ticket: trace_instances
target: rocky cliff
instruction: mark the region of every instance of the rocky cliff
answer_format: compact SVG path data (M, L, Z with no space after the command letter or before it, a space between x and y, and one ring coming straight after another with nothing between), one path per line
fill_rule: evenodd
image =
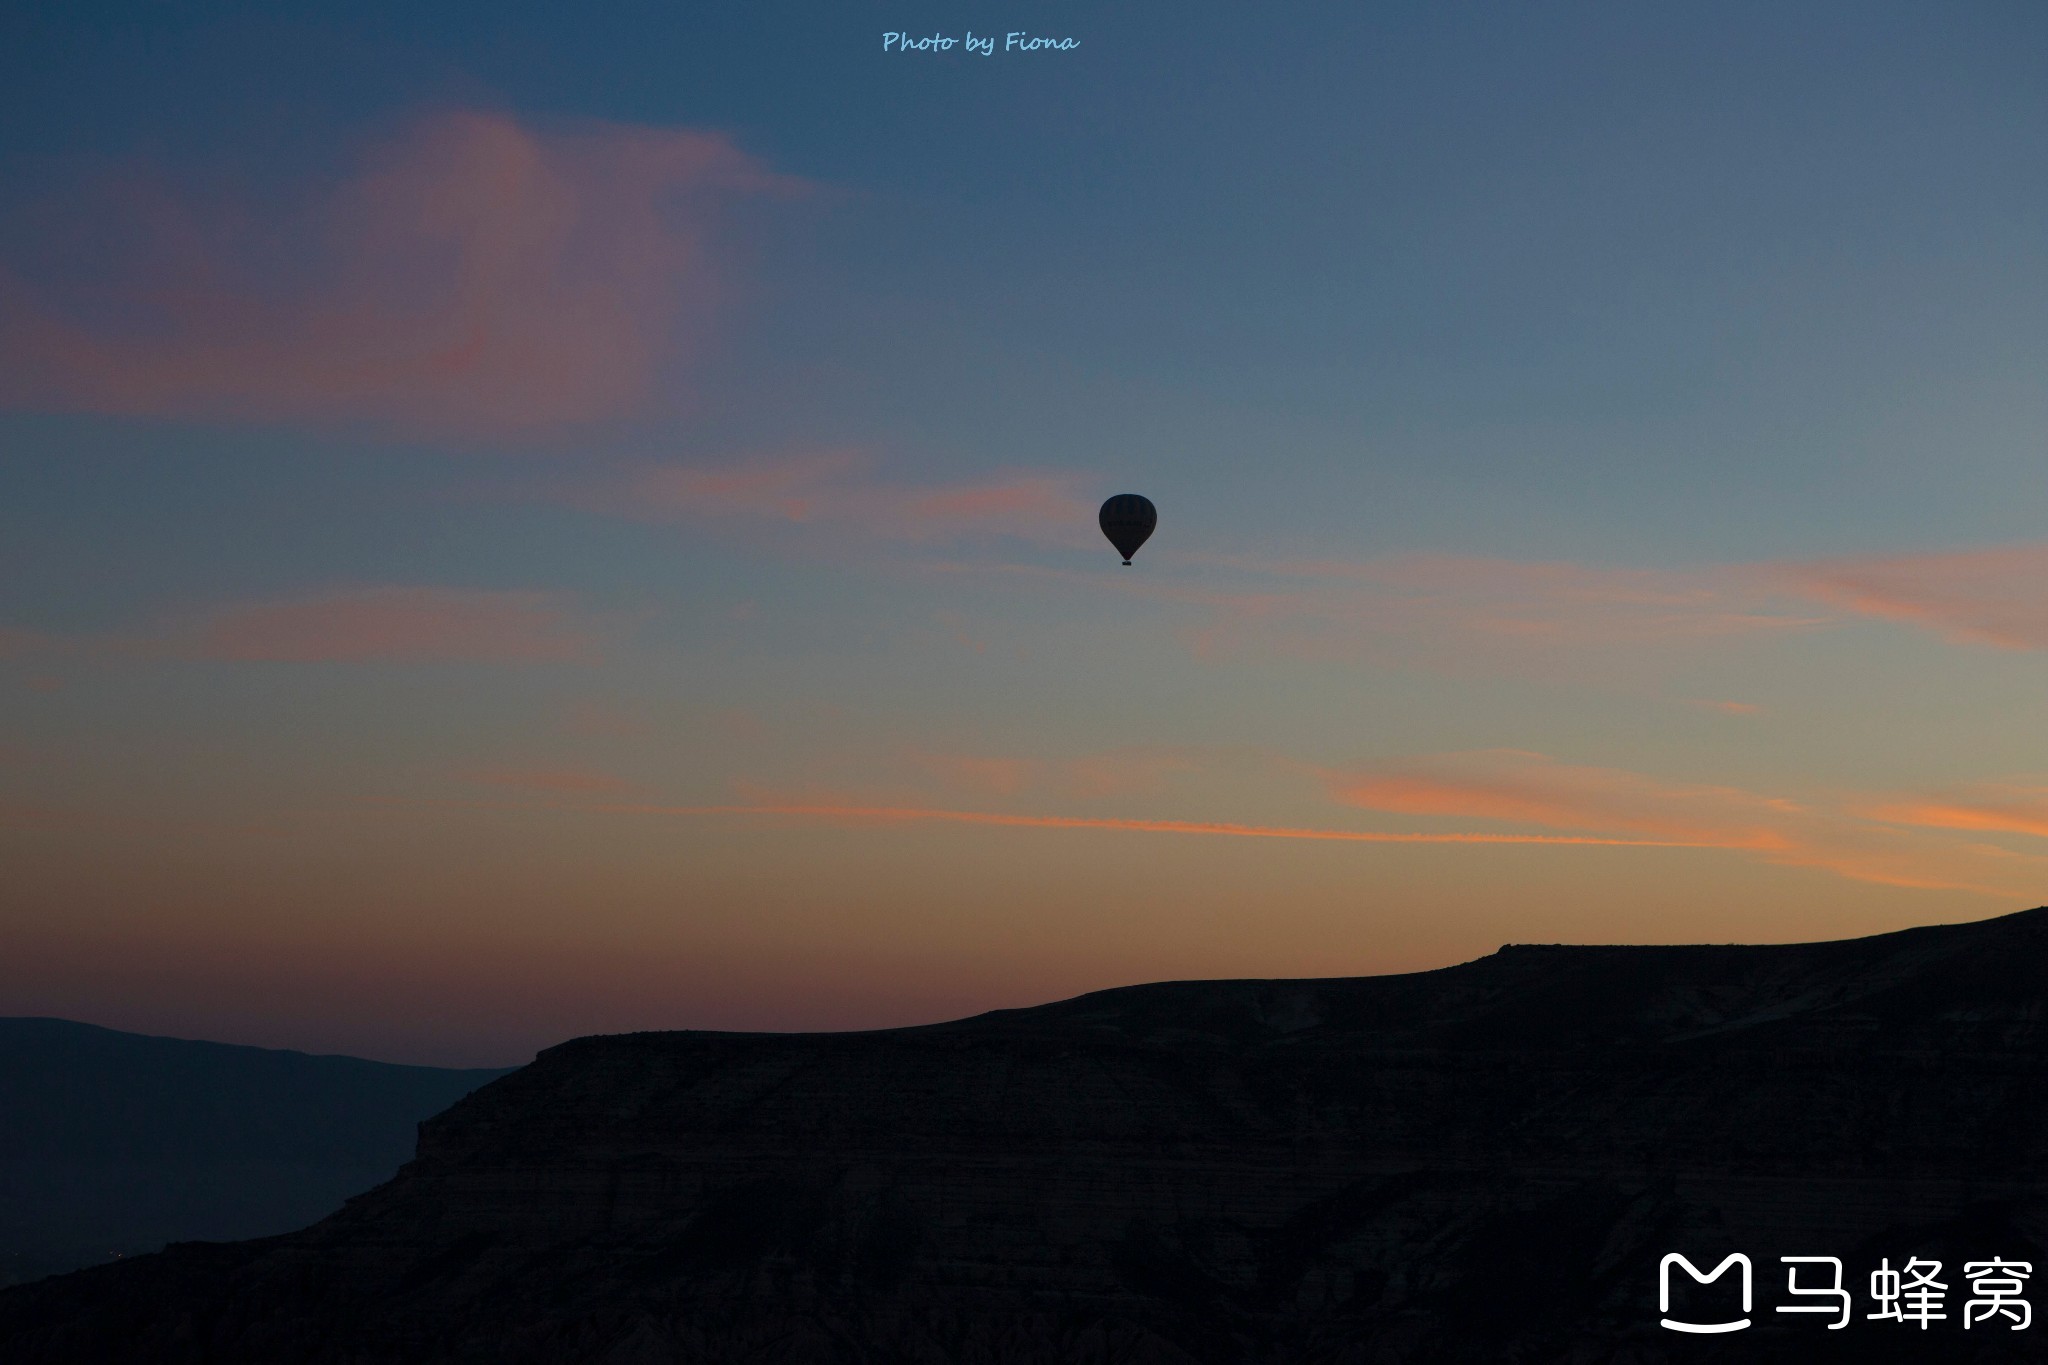
M1222 1365L1226 1362L2039 1360L2048 1322L2012 1332L2008 1318L1962 1326L1965 1260L2026 1260L2048 1277L2048 910L1842 942L1782 946L1516 947L1443 971L1359 979L1159 983L924 1028L832 1035L649 1034L577 1039L422 1124L417 1157L393 1180L304 1232L243 1244L193 1245L0 1293L0 1360L254 1362L1114 1362ZM1738 1251L1756 1266L1754 1326L1720 1338L1684 1336L1659 1327L1658 1266L1674 1250L1705 1268ZM1947 1317L1923 1328L1870 1318L1869 1272L1916 1257L1943 1261ZM1849 1327L1786 1313L1784 1255L1839 1256L1855 1302ZM1674 1313L1731 1317L1712 1289L1675 1288Z

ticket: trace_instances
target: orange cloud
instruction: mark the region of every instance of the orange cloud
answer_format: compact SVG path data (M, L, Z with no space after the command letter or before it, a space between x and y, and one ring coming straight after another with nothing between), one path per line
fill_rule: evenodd
M1061 474L1007 471L978 482L924 486L886 482L871 475L871 461L857 451L833 449L740 461L720 466L649 463L621 468L593 480L548 490L548 498L606 514L651 522L735 518L837 527L880 539L927 543L993 536L1072 545L1093 534L1095 507L1079 495L1077 477Z
M1387 814L1542 826L1543 830L1359 830L1210 821L959 809L815 784L795 792L739 783L740 799L726 804L675 805L634 802L577 804L576 811L688 817L751 816L820 821L842 825L932 823L1049 830L1076 830L1395 845L1511 845L1664 848L1724 851L1777 866L1813 869L1858 882L1918 890L1955 891L2010 900L2039 900L2048 858L1881 825L1847 803L1824 805L1715 785L1666 782L1622 770L1562 764L1537 753L1497 750L1412 760L1394 769L1321 772L1332 793L1347 804ZM1009 769L966 763L948 767L998 797L1063 785L1058 765ZM1957 827L2048 833L2048 792L2037 825L2014 819L1931 821Z
M430 587L379 587L302 600L255 603L223 609L202 625L184 647L201 657L240 661L293 662L421 662L444 661L525 663L579 660L591 657L595 645L576 623L564 598L548 593L462 590Z
M1979 789L1970 796L1946 799L1912 799L1872 806L1866 813L1868 818L1889 823L1930 828L2015 833L2048 838L2048 789L2027 787L1994 786Z
M1540 754L1499 750L1441 757L1409 771L1333 774L1332 791L1344 803L1387 813L1491 819L1560 828L1622 830L1725 848L1783 849L1788 841L1776 827L1802 809L1793 803L1717 786L1668 784L1621 770L1560 764Z
M485 435L621 415L641 408L674 348L701 341L725 287L710 241L717 208L734 197L790 187L716 133L592 122L541 132L498 113L452 112L424 119L372 152L357 175L290 215L258 214L132 175L42 206L51 237L72 254L91 243L83 279L39 261L0 266L0 402L16 408L255 420L368 420L415 432Z
M1778 566L1775 571L1792 589L1857 614L1925 627L1955 641L2015 650L2048 649L2048 544L2031 544L1965 551L1884 557L1848 558Z
M1078 756L996 756L911 750L862 760L856 782L793 788L740 783L731 805L662 808L681 814L780 814L821 819L921 821L1391 843L1576 843L1718 850L1774 866L1808 868L1871 884L2038 900L2048 876L2048 858L1936 834L1940 828L2048 835L2048 789L1990 789L1966 802L1897 804L1873 810L1867 797L1852 792L1772 793L1713 783L1674 781L1617 768L1565 763L1539 753L1507 749L1440 754L1340 769L1318 767L1252 748L1132 748ZM956 809L900 778L909 767L955 792L973 792L1005 804L1021 796L1058 804L1163 792L1182 774L1207 773L1209 790L1243 800L1275 779L1311 778L1344 805L1392 816L1491 823L1503 828L1438 834L1427 829L1352 831L1201 821Z
M1235 823L1061 816L850 804L809 805L795 804L671 806L637 805L608 805L599 809L617 813L688 816L741 815L807 818L841 822L938 822L1025 828L1072 829L1391 844L1511 844L1643 847L1691 847L1696 845L1655 840L1582 836L1479 833L1411 833L1260 826Z
M1911 888L1953 890L2016 898L2038 895L2042 862L1993 847L1915 837L1874 827L1857 812L1714 785L1671 783L1620 770L1562 764L1537 753L1497 750L1413 760L1390 769L1342 771L1327 775L1333 794L1346 803L1388 813L1497 821L1602 833L1629 833L1744 853L1776 865L1816 868L1853 880Z

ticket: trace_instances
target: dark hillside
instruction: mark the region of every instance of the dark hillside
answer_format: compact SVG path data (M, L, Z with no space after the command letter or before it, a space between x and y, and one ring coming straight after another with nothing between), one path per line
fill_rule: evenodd
M835 1035L646 1034L573 1040L423 1125L417 1158L392 1181L306 1232L233 1246L193 1246L0 1294L0 1357L11 1361L942 1362L1528 1362L2034 1360L2047 1327L1961 1326L1962 1262L2000 1257L2048 1269L2048 910L1836 943L1754 947L1517 947L1444 971L1365 979L1161 983L918 1029ZM1680 1336L1658 1326L1657 1264L1674 1250L1705 1267L1741 1251L1756 1265L1754 1327L1723 1338ZM1927 1331L1866 1319L1870 1270L1918 1256L1945 1262L1950 1316ZM1784 1254L1842 1257L1857 1316L1845 1331L1786 1314ZM1681 1293L1674 1311L1721 1317L1709 1294Z
M387 1179L412 1153L417 1123L504 1071L399 1066L356 1059L138 1035L58 1019L0 1018L0 1284L159 1248L169 1241L247 1237L291 1230L336 1210L344 1199Z

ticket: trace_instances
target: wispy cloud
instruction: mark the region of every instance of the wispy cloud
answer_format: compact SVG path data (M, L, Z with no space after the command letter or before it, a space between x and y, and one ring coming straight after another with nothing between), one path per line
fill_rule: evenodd
M1606 834L1637 834L1741 853L1775 865L1818 868L1857 881L1913 888L1959 890L2015 898L2037 896L2048 862L1991 846L1923 837L1874 825L1857 797L1799 800L1722 785L1671 782L1623 770L1566 764L1540 754L1507 749L1414 758L1400 763L1333 771L1327 777L1333 795L1344 803L1383 813L1486 821ZM1950 824L1945 827L1991 829L1999 826Z
M1182 556L1203 587L1181 597L1207 617L1181 634L1198 658L1251 654L1318 659L1373 657L1440 667L1581 667L1589 659L1673 657L1686 649L1714 649L1742 639L1775 639L1828 625L1832 618L1742 567L1636 569L1437 555L1395 555L1361 561ZM1148 591L1143 583L1130 583L1127 591Z
M483 662L508 664L586 661L596 658L598 632L592 619L568 595L548 592L475 590L432 586L369 586L334 590L316 595L225 604L152 627L75 635L41 634L21 636L23 654L106 662L143 659L198 659L259 663Z
M1508 644L1639 644L1795 633L1829 622L1743 566L1664 570L1415 553L1360 561L1334 559L1272 560L1235 556L1194 559L1198 564L1244 574L1276 586L1257 592L1218 593L1211 647L1234 633L1256 635L1262 627L1337 646L1348 636L1414 631L1437 635L1449 631Z
M862 781L735 784L733 801L688 804L615 800L599 785L527 783L536 795L569 798L541 808L625 815L770 818L842 825L934 824L1396 845L1511 845L1712 850L1770 865L1814 870L1862 883L2039 901L2048 878L2048 857L1953 835L1957 831L2048 836L2048 788L1980 788L1970 800L1878 802L1860 793L1820 792L1789 796L1723 784L1675 781L1622 769L1565 763L1536 752L1501 748L1324 769L1256 750L1216 750L1205 763L1193 752L1030 759L920 752L861 763ZM1241 800L1250 794L1241 778L1261 772L1266 780L1312 778L1340 805L1395 818L1402 827L1373 829L1137 815L1085 809L1096 800L1162 792L1183 773L1206 775L1211 796L1226 788ZM891 766L920 774L923 784L889 779ZM1087 790L1088 773L1099 765L1105 785ZM1428 829L1432 821L1456 821L1464 828ZM1134 786L1131 772L1151 767ZM1237 776L1219 787L1225 768Z
M1720 786L1666 783L1622 770L1562 764L1542 754L1511 750L1491 750L1429 757L1404 764L1334 773L1329 779L1333 795L1346 804L1386 813L1489 819L1559 828L1628 831L1730 848L1776 849L1787 843L1776 827L1787 817L1804 813L1796 803Z
M1807 561L1760 561L1663 569L1429 554L1393 555L1369 560L1293 559L1162 553L1157 558L1190 567L1204 584L1198 591L1176 584L1180 599L1205 607L1209 620L1183 632L1195 653L1213 656L1248 649L1314 656L1393 650L1415 657L1471 658L1611 655L1617 648L1644 654L1744 640L1791 637L1865 618L1916 626L1953 643L2017 650L2048 649L2048 543L1939 553ZM1119 585L1132 592L1161 592L1158 586L1135 582ZM1746 714L1741 703L1709 703L1731 714Z
M0 264L0 401L12 407L228 419L371 420L414 432L485 435L630 413L642 406L675 350L702 343L726 287L711 231L720 207L737 197L793 187L714 132L590 122L545 132L496 113L461 111L425 118L371 152L356 175L286 213L265 213L136 171L78 190L40 210L64 268L17 258Z
M1363 560L1214 554L1162 545L1147 553L1158 571L1105 583L1100 574L1042 565L930 562L931 570L1008 574L1020 581L1055 582L1141 595L1193 609L1205 619L1180 626L1182 640L1202 658L1251 651L1317 658L1384 652L1413 658L1567 658L1724 647L1733 642L1797 637L1863 617L1894 621L1933 631L1949 641L2014 649L2048 648L2048 544L1946 553L1811 561L1757 561L1661 568L1427 553L1389 555ZM551 500L634 520L779 524L929 546L995 536L1051 545L1098 549L1085 478L1062 471L1012 471L954 484L926 485L886 480L863 451L836 448L757 457L715 465L650 462L582 475L542 491ZM1735 716L1756 713L1753 703L1695 702Z
M2014 650L2048 649L2048 544L2025 544L1942 553L1835 559L1777 566L1776 572L1790 589L1849 612L1926 628L1954 641Z
M1094 506L1080 495L1081 479L1069 474L1013 470L955 483L921 484L890 480L877 474L874 459L855 449L831 449L757 457L711 465L651 462L620 466L549 485L541 494L551 500L630 520L661 522L741 522L799 524L893 541L935 544L992 536L1072 545L1093 534Z
M383 587L347 591L306 599L252 603L221 609L178 643L201 657L239 661L293 662L421 662L450 661L528 663L589 659L594 641L573 617L568 598L552 593L461 590L431 587Z
M948 823L1021 828L1107 831L1386 844L1508 844L1643 847L1694 847L1672 841L1592 836L1495 833L1416 833L1285 827L1221 822L1054 815L851 804L783 804L676 806L645 804L613 804L581 808L625 814L689 816L771 816L845 823Z
M1862 811L1870 819L1890 823L1928 828L2019 834L2048 839L2048 787L2007 784L1979 784L1966 789L1932 796L1904 797L1873 803Z

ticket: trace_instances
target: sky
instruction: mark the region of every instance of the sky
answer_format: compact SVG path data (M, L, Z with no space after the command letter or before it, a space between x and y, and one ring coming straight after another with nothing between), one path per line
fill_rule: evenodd
M499 1065L592 1031L892 1027L1163 978L1348 975L1438 968L1514 942L1791 942L1982 918L2048 901L2048 9L2028 0L1910 3L1056 3L509 3L81 4L0 11L0 1013L405 1061ZM1093 524L1116 492L1150 496L1160 529L1126 569ZM973 33L995 51L900 46Z

